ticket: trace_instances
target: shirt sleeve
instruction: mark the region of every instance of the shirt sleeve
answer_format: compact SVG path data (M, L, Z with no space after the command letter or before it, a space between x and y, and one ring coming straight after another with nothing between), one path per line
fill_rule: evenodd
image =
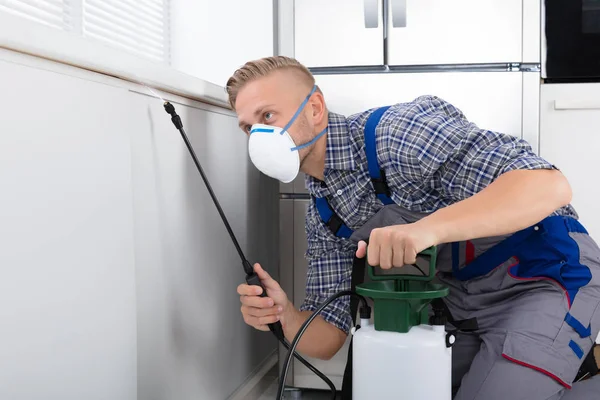
M511 135L483 129L468 121L462 112L447 102L435 96L423 96L397 114L390 126L389 146L392 160L404 170L404 174L413 184L417 184L424 190L437 192L450 203L460 201L473 195L485 188L503 173L513 170L556 169L552 164L535 154L527 142Z
M315 203L311 200L307 213L305 226L306 230L308 247L306 253L306 258L308 262L308 268L305 298L300 308L301 311L314 311L323 304L326 299L337 292L351 289L351 279L352 267L356 245L347 239L335 237L322 221L316 209ZM348 334L353 323L350 314L350 296L344 296L336 299L331 303L319 314L326 321L337 327Z

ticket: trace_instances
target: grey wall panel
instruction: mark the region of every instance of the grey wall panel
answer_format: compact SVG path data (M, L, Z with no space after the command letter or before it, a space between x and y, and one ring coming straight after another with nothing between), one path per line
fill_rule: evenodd
M68 400L131 400L136 398L136 297L131 161L129 133L135 129L135 122L129 115L129 96L126 90L7 61L6 53L0 53L0 109L0 242L0 399L21 400L55 399Z
M6 95L0 101L4 113L0 121L0 230L0 316L4 324L0 332L0 399L32 399L91 400L226 399L278 348L270 332L259 332L243 323L237 286L244 281L241 262L181 138L159 100L127 90L147 91L130 83L51 62L0 50L0 86ZM278 183L258 172L248 160L246 137L238 130L235 115L225 110L183 100L187 105L175 104L203 166L241 244L251 262L260 262L278 280Z

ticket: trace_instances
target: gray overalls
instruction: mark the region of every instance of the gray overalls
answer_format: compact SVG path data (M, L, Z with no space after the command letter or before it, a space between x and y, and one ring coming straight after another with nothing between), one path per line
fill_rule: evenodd
M450 287L450 293L444 300L452 322L476 321L469 330L456 332L457 340L453 347L453 366L452 377L455 400L587 400L600 399L600 374L582 382L574 382L582 364L589 353L600 330L600 249L580 223L573 217L551 216L530 227L511 235L438 245L437 279ZM365 143L369 170L377 196L386 205L357 231L350 230L331 208L326 198L313 198L323 221L334 234L357 242L368 238L374 228L415 222L428 214L410 211L397 206L390 198L383 171L379 170L375 147L375 128L386 107L374 110L365 126ZM351 399L351 355L350 351L342 391L343 399ZM364 260L355 259L351 286L363 281ZM352 316L356 316L356 302L351 302ZM454 330L450 323L447 330Z

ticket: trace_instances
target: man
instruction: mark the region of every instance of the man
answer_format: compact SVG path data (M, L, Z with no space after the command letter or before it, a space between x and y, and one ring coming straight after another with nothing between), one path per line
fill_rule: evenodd
M570 185L558 169L533 153L528 143L508 135L485 130L468 121L458 108L434 96L421 96L414 101L366 111L347 117L329 111L311 73L296 60L284 57L270 57L246 63L226 82L231 106L236 111L241 129L249 136L249 153L254 165L264 173L285 183L294 179L300 171L306 173L306 185L313 199L306 215L309 266L305 301L298 311L280 287L258 264L254 266L269 295L261 299L258 286L239 285L244 321L259 330L268 330L267 324L280 321L287 339L291 341L306 318L330 295L351 287L353 261L366 257L369 264L387 269L414 263L418 253L431 246L439 246L438 278L451 289L444 301L454 321L475 321L470 330L460 331L453 349L453 384L456 400L490 400L503 399L558 400L592 399L600 397L600 379L596 377L575 383L580 367L591 349L600 329L600 250L577 219L577 214L569 204L571 197ZM352 323L348 297L342 297L325 309L308 328L299 343L298 352L328 360L342 347Z

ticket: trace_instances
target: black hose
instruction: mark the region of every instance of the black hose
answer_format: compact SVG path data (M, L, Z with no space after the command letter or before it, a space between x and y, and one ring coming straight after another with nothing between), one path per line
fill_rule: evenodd
M297 359L311 371L324 381L329 387L332 393L332 400L336 400L337 393L336 388L332 381L325 375L317 369L301 356L296 352L294 352L294 356ZM289 351L290 345L285 339L280 341L285 348Z
M338 298L344 296L355 296L362 302L363 306L361 310L361 318L368 314L370 317L370 308L367 303L366 299L362 296L350 290L345 290L334 294L324 301L309 317L302 325L295 336L289 349L280 375L278 389L276 400L283 400L283 394L288 371L292 356L294 353L300 339L306 330L308 326L316 317L319 313L333 301Z

